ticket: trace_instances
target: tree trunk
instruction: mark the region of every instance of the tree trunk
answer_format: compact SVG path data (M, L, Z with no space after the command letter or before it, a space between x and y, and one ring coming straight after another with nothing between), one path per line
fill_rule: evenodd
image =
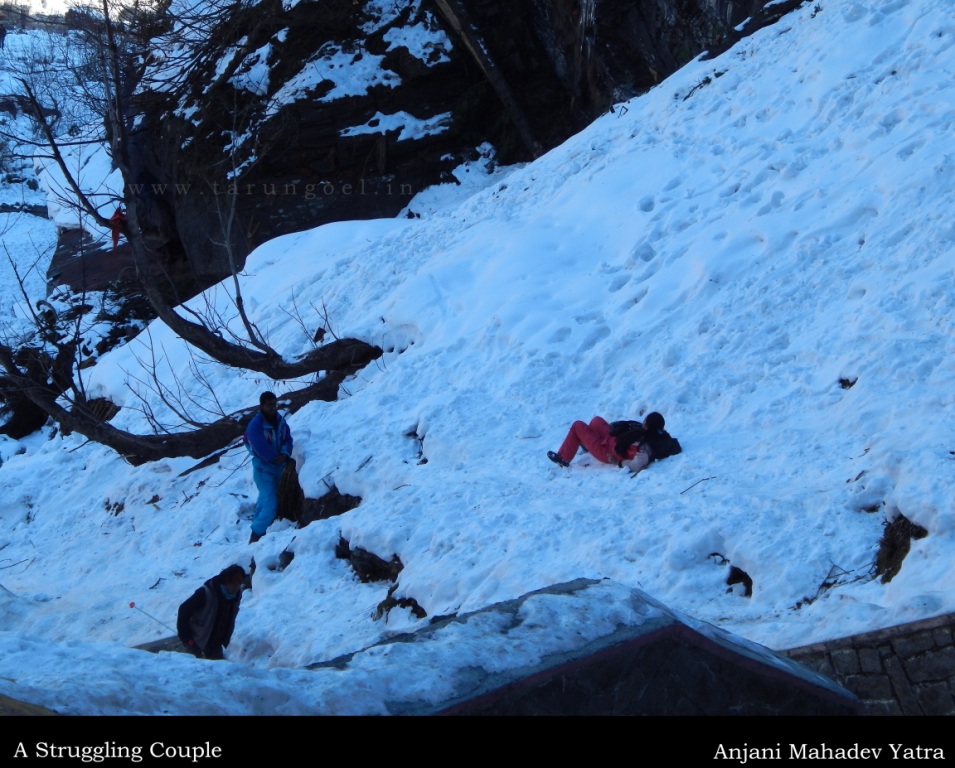
M14 362L11 350L5 346L0 346L0 362L17 391L44 411L67 433L75 431L92 441L100 443L114 450L134 465L165 458L182 457L202 458L224 447L242 435L247 425L257 410L257 406L238 411L200 428L183 432L155 435L139 435L118 429L100 419L79 403L68 409L58 402L59 393L20 371ZM293 413L313 400L336 401L339 385L347 374L343 372L333 372L318 382L280 397L280 401Z

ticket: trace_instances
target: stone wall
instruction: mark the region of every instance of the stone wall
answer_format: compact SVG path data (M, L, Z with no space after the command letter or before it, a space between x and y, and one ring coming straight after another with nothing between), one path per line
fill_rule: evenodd
M931 619L789 650L780 653L838 682L859 697L864 704L866 715L955 715L955 613Z

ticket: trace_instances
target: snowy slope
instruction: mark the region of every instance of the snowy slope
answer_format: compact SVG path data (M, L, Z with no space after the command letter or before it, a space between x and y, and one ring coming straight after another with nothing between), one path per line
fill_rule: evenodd
M364 498L360 508L298 531L278 522L259 544L246 545L254 487L241 449L210 469L179 477L193 462L178 459L134 468L76 436L2 444L0 570L0 692L72 712L179 712L184 669L210 692L270 689L293 712L333 699L347 712L347 680L297 670L423 625L404 608L374 620L388 585L362 584L333 552L339 538L404 564L395 596L414 598L431 616L468 611L575 577L607 578L645 591L668 606L773 648L786 648L954 610L952 456L955 163L949 138L955 118L955 30L948 0L901 0L891 3L832 0L821 7L808 5L713 61L693 63L645 96L618 107L564 145L455 206L418 219L336 224L269 242L251 256L243 286L248 306L273 343L291 356L305 351L324 311L336 336L359 336L389 351L346 384L340 402L312 404L290 418L305 494L318 497L329 485ZM156 350L164 382L229 411L251 404L265 387L288 392L295 382L270 382L191 357L171 333L156 325L137 342L108 355L89 375L88 386L125 406L113 423L125 429L146 430L142 397L170 426L141 366ZM169 635L179 601L229 562L248 563L253 554L259 566L226 663L213 665L164 654L145 664L124 647ZM580 456L568 471L546 461L574 418L635 418L648 410L661 410L685 451L635 477ZM901 513L928 530L888 585L871 576L882 525ZM74 664L102 675L93 701L73 689L64 671ZM726 588L727 561L751 574L753 597ZM364 680L353 695L384 696L386 681ZM229 306L225 283L194 304ZM267 568L287 546L296 557L284 572ZM228 712L252 712L251 695L230 701Z

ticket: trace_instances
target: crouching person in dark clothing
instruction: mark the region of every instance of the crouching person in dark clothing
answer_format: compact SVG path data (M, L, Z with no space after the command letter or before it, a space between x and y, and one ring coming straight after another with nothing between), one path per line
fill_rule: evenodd
M246 581L246 573L240 565L230 565L217 575L211 578L179 607L177 626L178 637L188 651L198 658L223 659L223 648L228 647L234 630L236 617L240 607L241 593Z

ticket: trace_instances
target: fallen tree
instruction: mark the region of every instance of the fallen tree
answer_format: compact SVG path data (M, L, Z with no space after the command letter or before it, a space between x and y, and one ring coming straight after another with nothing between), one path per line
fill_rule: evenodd
M61 402L64 396L56 385L40 382L40 377L26 373L15 362L13 349L0 344L0 364L6 372L8 380L19 392L56 422L65 433L76 432L90 440L108 446L134 465L165 458L181 457L202 458L225 447L242 435L247 424L255 414L257 407L245 408L195 429L164 434L140 435L118 429L102 418L101 411L79 394L74 393L66 405ZM278 402L292 414L311 401L336 401L341 382L356 369L350 368L331 372L320 380L280 397ZM361 363L360 367L370 361L372 357Z

